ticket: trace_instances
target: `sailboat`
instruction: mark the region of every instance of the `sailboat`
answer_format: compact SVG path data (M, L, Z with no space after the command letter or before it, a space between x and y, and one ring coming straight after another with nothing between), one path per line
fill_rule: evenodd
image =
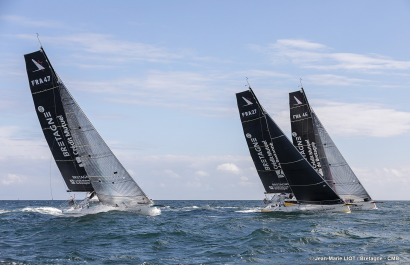
M160 209L154 206L154 202L147 196L130 175L107 145L83 112L53 68L42 46L38 51L24 55L30 88L35 108L42 130L55 161L68 188L67 192L87 192L86 198L78 204L72 199L69 204L71 206L63 211L68 212L77 212L94 205L101 205L115 207L119 210L130 211L148 215L160 213Z
M302 87L301 90L289 93L290 116L292 133L292 141L295 146L311 165L324 179L327 183L345 202L349 203L351 210L364 210L377 209L376 205L338 149L309 103Z
M261 210L263 212L284 212L307 211L327 211L350 212L350 208L343 201L300 153L284 134L271 117L263 108L250 86L248 90L236 94L239 113L246 141L252 158L259 175L266 189L267 184L271 182L272 187L271 192L281 192L279 196L279 200L272 202ZM282 177L278 177L278 172L274 169L273 159L280 164L280 172L283 172ZM286 194L291 194L296 198L294 203L286 203ZM283 190L275 189L275 187L283 187ZM268 154L275 154L271 156Z

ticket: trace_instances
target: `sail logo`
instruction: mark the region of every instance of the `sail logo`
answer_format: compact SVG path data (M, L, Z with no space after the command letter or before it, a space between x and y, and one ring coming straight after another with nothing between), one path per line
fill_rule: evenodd
M242 97L242 98L246 103L247 104L242 106L248 106L253 105L253 104L249 98Z
M295 96L294 97L294 98L296 102L295 106L296 105L302 105L303 104L301 100Z
M292 132L292 136L295 138L294 143L294 145L303 157L306 159L306 156L303 144L302 137L297 134L296 132Z
M66 157L70 156L69 150L68 150L66 145L64 142L64 140L60 134L58 126L55 123L51 113L50 112L45 110L46 109L42 106L38 106L37 109L40 113L42 113L45 119L48 126L48 128L43 128L45 129L49 129L54 137L55 142L59 148L64 157Z
M70 148L72 149L71 152L75 157L76 155L75 159L79 167L84 167L83 163L80 157L79 156L78 150L76 144L75 144L67 124L62 115L57 116L57 118L59 121L64 134L66 140Z
M289 189L289 184L287 183L271 183L273 184L269 186L270 189L276 191L285 191Z
M39 61L41 60L35 61L33 58L32 61L35 65L37 68L37 70L32 71L35 72L42 70L40 71L44 71L45 68L42 66L43 62Z

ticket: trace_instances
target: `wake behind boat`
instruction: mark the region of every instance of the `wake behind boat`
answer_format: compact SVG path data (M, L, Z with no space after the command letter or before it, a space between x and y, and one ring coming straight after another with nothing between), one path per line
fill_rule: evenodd
M250 87L245 91L236 94L237 102L241 121L246 141L255 166L267 193L273 197L266 199L268 205L260 211L265 212L284 212L307 211L327 211L350 212L350 208L344 202L331 188L292 144L261 105Z
M302 155L328 184L345 202L349 204L352 210L366 210L377 209L376 205L344 158L308 102L305 92L302 87L301 90L289 93L290 118L291 122L292 136L293 143Z
M142 190L122 165L107 145L83 112L54 70L49 61L43 48L38 51L24 55L30 88L40 124L55 161L68 188L68 192L88 192L86 198L78 203L73 200L69 203L69 208L63 212L71 213L97 206L101 204L119 209L145 214L150 212L150 208L157 213L160 209L153 207L154 203Z

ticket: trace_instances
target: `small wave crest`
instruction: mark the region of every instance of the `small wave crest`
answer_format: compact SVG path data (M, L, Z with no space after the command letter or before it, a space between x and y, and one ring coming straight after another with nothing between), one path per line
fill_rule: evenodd
M234 212L243 213L249 213L260 212L261 210L261 208L259 207L254 207L256 208L252 208L241 210L236 211Z
M54 207L26 207L21 210L23 212L31 212L43 214L49 215L58 216L62 215L62 210L59 209Z
M212 208L208 205L207 205L203 207L195 206L195 205L193 206L188 206L179 208L167 207L165 208L169 211L182 212L187 212L201 210L209 210Z

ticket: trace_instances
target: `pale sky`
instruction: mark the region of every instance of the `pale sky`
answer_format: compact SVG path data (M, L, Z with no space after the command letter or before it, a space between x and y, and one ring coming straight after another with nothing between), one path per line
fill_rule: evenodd
M336 144L366 189L375 200L410 200L410 72L410 1L400 1L167 1L12 1L2 0L0 6L0 199L67 199L66 187L51 155L37 119L29 88L23 55L39 49L37 33L53 66L85 113L122 163L145 192L154 200L191 199L263 199L263 188L250 157L243 134L236 103L235 93L246 90L246 76L262 104L289 137L290 133L288 93L300 88L300 78L312 106Z

